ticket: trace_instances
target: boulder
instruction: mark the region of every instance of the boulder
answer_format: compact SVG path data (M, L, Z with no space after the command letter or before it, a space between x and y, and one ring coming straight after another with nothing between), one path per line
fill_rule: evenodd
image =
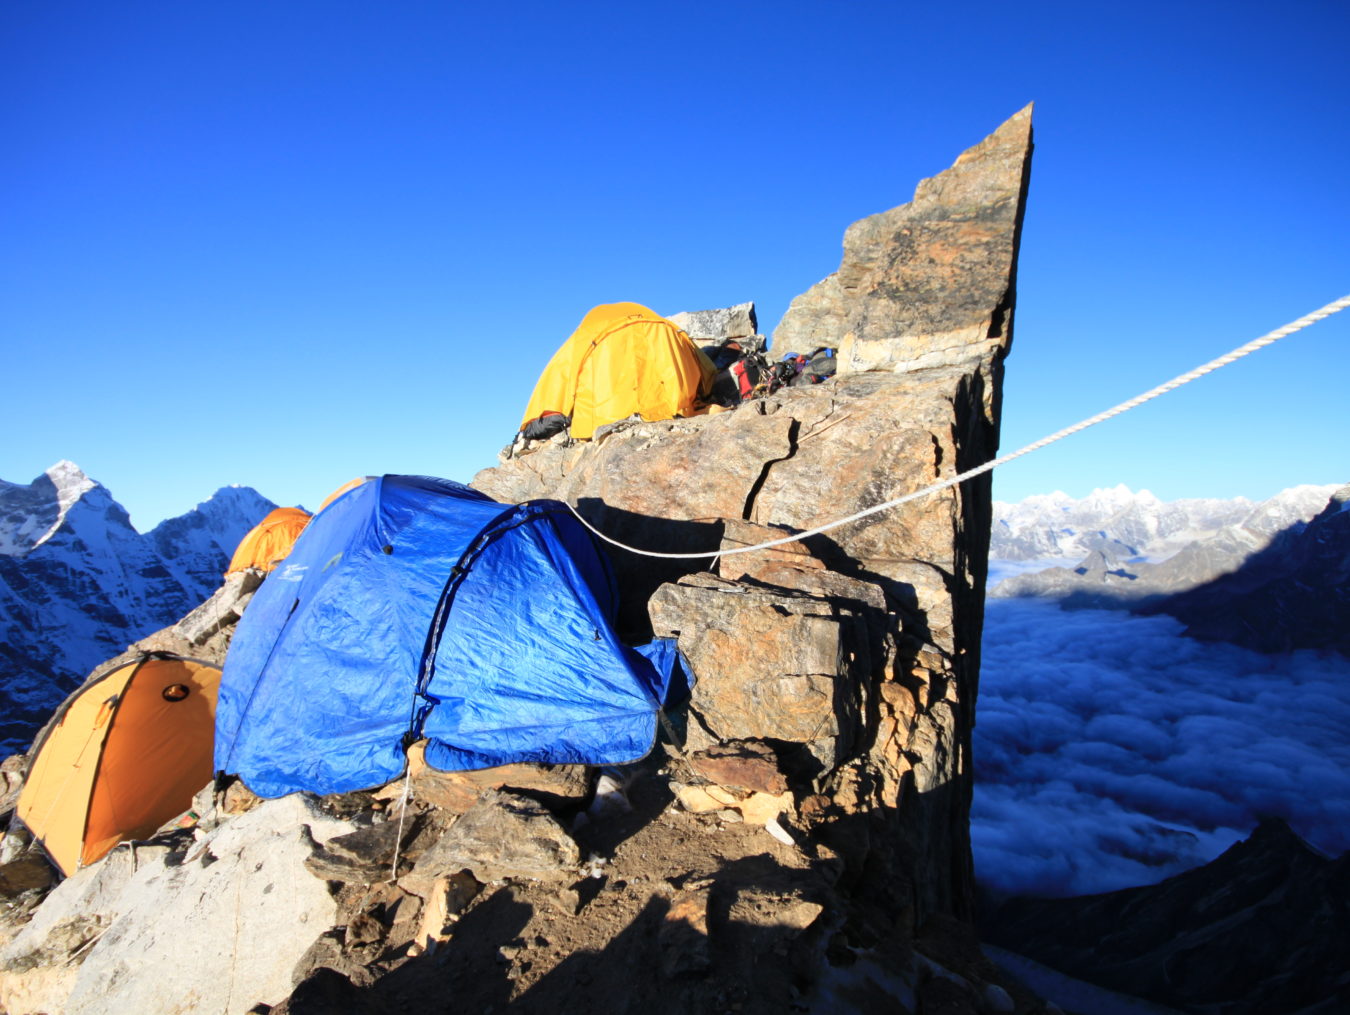
M574 878L581 858L576 844L551 814L537 801L516 793L489 790L435 842L423 852L412 872L400 879L400 885L424 898L430 895L432 885L439 879L467 870L479 881L519 878L550 880Z
M686 333L696 343L700 344L723 341L729 338L743 338L756 335L758 325L753 301L726 308L676 313L668 316L669 320Z
M691 753L687 759L691 768L696 774L713 783L750 792L781 794L788 790L788 783L771 748L764 744L751 741L734 741L724 744L716 744L704 750Z
M265 576L260 572L250 569L227 576L222 586L205 602L186 616L175 627L194 649L206 646L222 648L228 646L228 639L220 636L230 633ZM223 652L218 660L223 664Z
M265 576L261 572L249 569L230 575L211 597L176 623L142 638L110 663L120 664L143 652L164 651L200 659L222 666L235 625Z
M824 598L762 588L701 573L661 587L648 603L655 633L675 638L697 677L690 703L689 749L704 750L729 740L782 740L806 747L826 773L849 757L861 728L862 689L868 680L865 667L851 665L859 660L854 644L866 644L866 636L854 628L862 623L855 613Z
M149 1015L194 1010L243 1011L257 1001L275 1005L290 994L292 969L317 937L333 926L337 906L323 883L307 874L302 864L318 843L353 829L350 823L328 817L304 794L270 800L224 824L181 856L164 845L119 847L100 863L79 871L54 889L29 923L0 953L0 1007L12 1012L61 1011L69 1014L132 1010Z
M400 827L404 841L414 833L416 822L406 821L401 825L396 815L390 820L379 822L340 836L335 836L319 847L304 862L306 869L322 880L334 880L348 883L369 884L393 874L391 867L396 849L400 843Z
M1031 133L1025 112L921 189L916 204L852 229L835 302L802 300L797 323L836 317L847 332L796 330L802 339L847 350L849 367L836 379L749 402L730 413L655 423L623 422L572 448L551 443L475 477L475 485L501 500L562 497L611 537L659 551L693 551L699 559L655 561L615 550L627 636L674 635L695 671L686 744L642 762L642 779L611 773L630 806L574 827L588 859L554 816L586 801L594 772L583 767L510 766L482 773L436 773L420 767L376 793L260 801L243 789L205 809L198 829L174 831L152 846L122 849L58 887L10 941L0 933L0 1007L16 1011L318 1010L325 1006L403 1010L443 996L466 1008L578 1010L604 1003L673 1011L802 1007L827 954L855 954L855 942L913 956L916 929L932 914L970 912L969 741L977 676L990 505L988 477L781 547L733 553L911 492L992 456L997 449L1000 364L1010 342L1014 262ZM165 632L161 647L222 654L232 626L226 611ZM406 790L407 823L399 854L412 868L394 884L370 882L386 873ZM672 790L689 809L715 812L720 821L669 807ZM478 895L481 881L514 882ZM633 980L640 967L666 975Z

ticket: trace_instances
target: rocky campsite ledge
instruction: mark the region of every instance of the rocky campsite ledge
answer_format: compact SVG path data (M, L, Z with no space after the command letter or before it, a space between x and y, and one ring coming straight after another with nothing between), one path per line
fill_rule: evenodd
M602 773L579 766L516 765L476 772L437 773L410 751L410 776L378 789L320 798L299 794L261 802L241 784L200 793L186 826L120 848L52 888L40 859L10 836L0 870L0 1004L7 1012L632 1011L854 1011L1035 1012L1047 1009L981 957L970 926L974 889L968 827L973 729L992 504L988 475L820 536L766 551L717 556L898 497L986 461L997 453L1002 362L1011 345L1017 257L1032 147L1030 106L917 190L913 201L850 226L839 271L794 300L773 338L774 353L837 347L838 375L819 385L786 389L718 415L608 426L588 442L546 441L475 476L473 486L499 501L564 498L607 535L640 548L708 553L694 561L653 560L613 549L627 637L674 636L698 681L672 732L643 762ZM236 579L204 606L145 645L219 661L251 589ZM22 779L22 762L6 764L12 790Z

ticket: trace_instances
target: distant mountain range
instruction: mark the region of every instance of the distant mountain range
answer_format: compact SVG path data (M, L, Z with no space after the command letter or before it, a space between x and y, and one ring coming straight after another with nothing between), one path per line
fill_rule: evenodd
M996 503L991 549L992 598L1053 598L1066 608L1128 608L1137 612L1170 613L1189 625L1185 633L1207 640L1229 641L1267 652L1301 648L1329 648L1350 652L1350 486L1296 486L1258 504L1245 499L1161 501L1145 490L1135 494L1121 485L1076 501L1061 493L1029 498L1017 504Z
M1267 544L1272 537L1295 523L1308 521L1325 507L1336 486L1299 485L1258 503L1247 499L1184 499L1165 503L1147 490L1136 492L1121 484L1113 488L1096 490L1083 499L1074 499L1061 492L1034 496L1017 503L995 502L990 558L1006 561L1076 562L1097 553L1110 562L1157 562L1171 557L1190 546L1218 538L1250 552Z
M107 489L64 460L26 486L0 480L0 757L25 748L35 729L87 673L137 639L176 621L215 592L237 542L276 505L248 487L225 487L189 512L163 522L147 533L136 532L127 513Z

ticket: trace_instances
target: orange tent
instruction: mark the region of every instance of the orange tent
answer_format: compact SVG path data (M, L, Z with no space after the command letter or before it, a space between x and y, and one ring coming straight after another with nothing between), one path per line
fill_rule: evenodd
M658 420L701 413L716 371L712 363L675 324L637 303L618 303L599 306L590 311L544 369L525 411L520 428L550 412L569 416L571 437L589 440L597 427L637 414L644 420Z
M311 515L299 507L276 508L243 537L233 556L226 574L227 576L249 568L270 572L289 553L300 533L306 527Z
M348 481L328 495L321 504L319 510L321 512L341 496L351 490L360 486L373 477L361 476Z
M100 859L118 843L147 836L191 805L192 798L212 777L215 707L221 671L212 664L164 653L153 653L119 666L74 692L63 704L33 748L31 767L17 806L18 815L65 875Z

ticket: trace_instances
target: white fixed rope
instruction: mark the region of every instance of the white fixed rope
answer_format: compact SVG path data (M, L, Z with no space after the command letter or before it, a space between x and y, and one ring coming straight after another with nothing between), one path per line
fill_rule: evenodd
M635 548L605 535L582 516L574 505L567 503L568 508L588 530L606 543L641 556L670 559L701 559L757 551L806 539L958 484L1132 409L1229 364L1350 306L1350 294L1167 382L1096 415L1058 431L1018 450L996 458L965 472L921 489L805 531L750 546L703 552L659 552Z

